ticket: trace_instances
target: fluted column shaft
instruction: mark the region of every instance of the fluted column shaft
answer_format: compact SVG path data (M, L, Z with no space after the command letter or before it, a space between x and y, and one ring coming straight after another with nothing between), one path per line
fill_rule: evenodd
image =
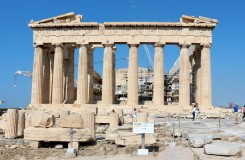
M78 73L78 86L77 91L78 89L77 96L77 103L80 103L81 105L89 103L88 102L88 54L87 47L86 45L82 45L80 46L79 55Z
M201 102L200 107L202 107L203 109L207 109L211 108L212 104L212 92L211 75L211 70L210 53L210 49L211 45L209 44L201 44L202 48L201 53L201 88L201 92L200 99L201 97L200 104Z
M64 99L63 94L63 66L64 58L63 48L62 44L57 44L55 47L54 61L53 78L53 83L52 100L52 104L63 104Z
M75 99L74 90L75 89L74 86L74 49L75 51L74 47L69 47L68 50L67 68L66 83L67 83L66 88L66 102L69 103L73 103Z
M88 87L89 85L88 90L88 97L89 103L92 103L94 99L93 98L94 94L93 96L93 82L94 84L93 79L94 78L93 75L94 71L93 66L94 59L93 57L93 53L94 49L93 48L89 48L88 51Z
M130 105L138 105L138 45L134 44L135 45L129 45L130 48L129 55L128 79L128 93L127 97L128 99L127 104Z
M163 45L161 44L155 44L155 48L154 63L154 84L153 97L153 101L154 105L164 105L164 60Z
M50 54L48 49L45 49L44 55L43 59L44 57L43 70L43 103L45 104L49 104L49 100L50 86Z
M102 90L102 103L106 105L113 104L113 49L113 45L109 44L104 46L104 55L103 72Z
M49 60L50 66L50 82L49 86L50 84L49 91L49 104L52 104L52 98L53 84L53 75L54 61L54 52L51 52L50 57L50 62Z
M184 45L181 46L180 57L180 63L179 80L179 106L186 108L186 107L190 106L190 78L189 69L190 71L189 59L188 50L189 46L184 44Z
M194 58L195 62L195 66L196 80L196 94L195 92L196 96L195 94L196 101L199 105L200 103L200 94L201 88L200 90L201 86L201 75L200 60L201 56L200 58L200 52L196 54Z
M32 87L32 96L31 103L34 104L42 104L42 98L43 92L42 94L43 86L43 52L44 52L42 47L38 46L35 46L34 53L34 59L33 70Z

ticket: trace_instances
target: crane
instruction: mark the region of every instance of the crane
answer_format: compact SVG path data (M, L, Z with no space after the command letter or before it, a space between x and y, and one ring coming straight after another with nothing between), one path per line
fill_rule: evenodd
M16 84L17 78L19 75L27 77L32 78L32 72L31 71L17 70L14 74L14 88L16 88Z
M150 52L146 44L143 44L144 49L146 53L148 60L149 60L151 69L153 69L153 65L154 65Z

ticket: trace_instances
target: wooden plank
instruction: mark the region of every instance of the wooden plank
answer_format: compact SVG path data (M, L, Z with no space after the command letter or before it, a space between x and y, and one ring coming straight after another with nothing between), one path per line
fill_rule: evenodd
M93 139L93 138L89 129L80 129L62 128L39 128L29 127L24 130L24 139L26 140L43 141L50 142L48 141L53 141L70 142L71 140L75 142L81 142L92 141Z

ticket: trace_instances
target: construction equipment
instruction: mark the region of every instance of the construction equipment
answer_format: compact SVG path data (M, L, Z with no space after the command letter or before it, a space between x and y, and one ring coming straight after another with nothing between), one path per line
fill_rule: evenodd
M16 84L17 78L19 75L27 77L32 78L32 72L31 71L17 70L14 75L14 88L18 87L17 86Z
M149 50L146 44L143 45L143 46L146 53L148 59L150 63L150 67L149 70L153 70L153 68L154 64Z

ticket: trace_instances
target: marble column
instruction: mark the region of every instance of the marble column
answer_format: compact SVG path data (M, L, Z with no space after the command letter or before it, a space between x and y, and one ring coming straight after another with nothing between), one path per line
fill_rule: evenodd
M112 49L113 45L111 44L108 44L104 45L104 56L103 69L103 73L102 90L102 103L106 105L114 104L113 103L113 47Z
M32 95L31 104L42 104L42 98L43 92L42 94L43 86L43 56L44 52L42 47L37 45L36 44L34 51L34 60L33 69L32 86Z
M183 108L188 108L190 105L190 70L189 57L188 53L189 45L183 44L182 46L181 44L180 57L180 63L179 80L179 106Z
M65 95L66 99L66 103L70 103L68 104L74 103L75 98L74 91L75 87L74 89L74 49L75 51L74 47L70 47L67 49L68 51L67 68L66 81L67 85L66 86L66 97Z
M77 103L83 105L88 103L88 53L87 46L85 45L81 45L79 51L78 74L78 78L77 99Z
M93 89L94 91L93 87L94 79L93 80L94 69L93 65L94 61L93 54L94 48L90 48L92 47L88 48L88 101L89 103L93 103L93 99L94 101L93 96L94 96L93 93Z
M200 104L200 94L201 88L200 90L201 84L201 73L200 62L201 58L200 56L200 52L197 52L194 57L195 65L195 71L194 69L196 76L196 88L195 97L196 103Z
M112 88L113 86L112 91L113 102L115 102L116 99L115 96L116 80L116 72L115 74L116 70L116 67L115 69L116 65L116 47L113 47L113 52L112 57L113 55L112 59L113 63L112 76Z
M211 75L211 67L210 56L210 52L211 44L201 44L201 80L201 87L200 104L199 106L204 109L210 109L212 106L212 92Z
M154 62L154 81L153 98L153 104L156 106L160 105L164 105L164 57L163 48L163 44L159 44L157 43L153 46L155 47Z
M130 44L129 47L130 47L129 52L128 76L128 87L127 104L130 105L138 105L138 45L136 44Z
M54 61L53 78L53 82L52 99L52 104L63 104L64 99L63 94L63 64L64 60L63 46L62 44L56 44L55 48Z
M53 83L53 74L54 60L54 52L51 52L50 57L50 62L49 60L50 66L50 82L49 86L50 84L49 91L49 104L52 104L52 97Z
M50 88L49 90L50 86L50 54L49 49L45 49L44 52L43 63L44 61L43 66L43 103L45 104L49 104L49 98Z

